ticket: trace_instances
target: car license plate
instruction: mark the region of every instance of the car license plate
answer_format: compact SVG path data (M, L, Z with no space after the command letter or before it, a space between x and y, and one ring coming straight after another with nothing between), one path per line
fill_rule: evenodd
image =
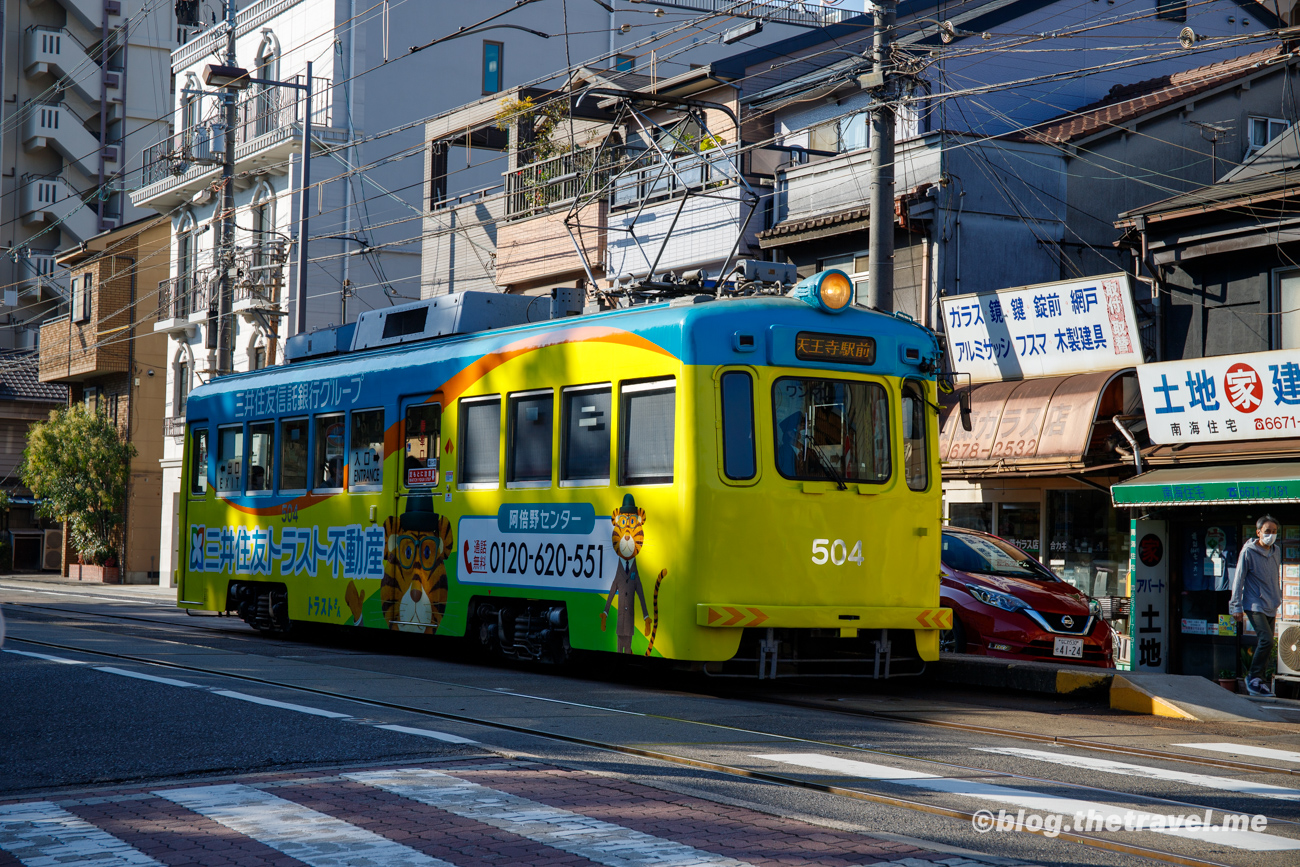
M1083 655L1083 639L1077 638L1056 637L1054 644L1054 655L1062 657L1081 659Z

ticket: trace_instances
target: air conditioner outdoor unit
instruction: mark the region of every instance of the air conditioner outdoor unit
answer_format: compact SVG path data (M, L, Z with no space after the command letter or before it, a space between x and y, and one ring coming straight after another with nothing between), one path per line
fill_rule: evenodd
M42 569L50 571L59 571L62 566L62 531L58 529L44 530L42 561Z
M1277 676L1288 679L1300 680L1300 622L1282 622L1278 642Z

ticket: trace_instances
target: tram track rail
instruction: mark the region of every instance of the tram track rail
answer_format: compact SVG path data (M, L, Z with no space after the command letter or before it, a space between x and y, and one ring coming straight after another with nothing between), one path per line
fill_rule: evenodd
M9 640L46 648L230 679L362 705L507 732L560 743L661 762L764 783L837 796L853 800L971 822L979 811L949 807L908 798L727 764L640 747L614 743L481 717L372 698L362 698L325 689L143 656L82 648L75 645L11 636ZM1104 795L1180 808L1204 809L1204 805L946 762L898 753L682 718L628 711L456 683L430 680L431 684L457 686L505 696L560 703L615 713L629 713L687 725L701 726L773 738L796 743L919 762L963 772L1068 788L1094 796ZM1064 829L1054 834L1019 826L1019 832L1062 840L1098 849L1192 867L1227 867L1222 862ZM962 726L966 730L1015 738L1018 733L987 727ZM1234 767L1276 774L1278 769L1234 763ZM909 718L883 714L881 718L904 723L917 722ZM1269 817L1269 824L1296 825L1294 821ZM1185 761L1188 757L1168 753L1170 760Z
M719 693L700 690L698 694L724 698L743 698L759 702L895 723L941 728L965 732L1114 754L1127 757L1168 761L1253 773L1300 776L1300 768L1291 768L1206 756L1202 756L1110 743L1087 738L1067 737L1020 730L857 708L831 707L824 702L773 696L751 691ZM273 641L280 647L290 645L293 641L259 633L241 634L237 631L222 628L128 615L73 611L75 617L144 621L161 630L166 629L181 633L193 628L218 634L243 642ZM22 603L20 608L55 611L66 617L71 613L55 606ZM344 648L333 648L339 654L365 653ZM465 686L454 681L431 681L442 685ZM620 709L592 706L597 709L618 713ZM918 761L930 761L918 757L890 754ZM551 701L541 697L520 695L529 698ZM704 725L696 721L676 720Z

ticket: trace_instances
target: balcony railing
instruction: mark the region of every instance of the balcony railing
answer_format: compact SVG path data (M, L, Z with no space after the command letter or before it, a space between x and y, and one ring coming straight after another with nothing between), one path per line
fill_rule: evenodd
M224 119L218 115L186 128L144 149L141 187L185 174L194 164L218 165L224 157L226 133ZM256 86L236 105L235 146L256 145L262 139L268 146L294 136L302 119L303 109L298 90ZM311 108L313 126L328 127L332 126L333 83L327 78L313 77ZM293 83L301 83L304 76L294 76Z
M719 150L683 154L672 159L667 168L657 151L623 148L592 149L577 151L526 165L506 174L507 219L527 218L568 205L579 197L598 193L614 180L608 196L611 206L620 207L671 195L687 189L702 190L724 186L736 178L735 164Z
M170 436L178 439L183 438L185 432L186 418L183 416L170 416L165 418L165 425L164 436Z
M161 281L158 285L158 320L184 319L194 314L206 313L210 305L212 286L210 281L197 274L187 274Z

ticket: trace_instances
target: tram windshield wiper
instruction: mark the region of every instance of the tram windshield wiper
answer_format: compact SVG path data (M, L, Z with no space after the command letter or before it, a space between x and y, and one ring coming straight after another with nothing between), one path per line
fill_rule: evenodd
M831 461L825 455L816 444L813 443L810 436L805 436L805 443L807 448L813 452L817 457L819 463L828 477L834 481L838 490L847 490L847 486L842 477Z

